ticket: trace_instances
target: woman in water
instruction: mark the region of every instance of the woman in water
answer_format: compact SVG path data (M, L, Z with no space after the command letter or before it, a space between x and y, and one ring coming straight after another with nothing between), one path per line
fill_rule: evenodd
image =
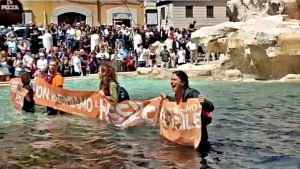
M211 121L211 116L210 112L214 111L214 106L212 102L206 99L204 96L200 95L200 92L197 90L189 87L189 82L188 77L186 73L180 70L172 72L171 83L172 91L175 92L175 98L173 98L164 94L160 95L165 99L178 102L176 104L180 104L187 101L187 99L192 98L199 98L199 101L202 106L201 119L202 125L201 130L202 128L202 135L200 144L198 148L197 149L201 152L205 152L207 153L209 149L209 144L208 139L207 126Z
M118 84L114 66L109 62L104 62L100 65L98 73L100 80L99 93L103 96L107 98L110 102L114 103L118 103L119 99L118 98Z

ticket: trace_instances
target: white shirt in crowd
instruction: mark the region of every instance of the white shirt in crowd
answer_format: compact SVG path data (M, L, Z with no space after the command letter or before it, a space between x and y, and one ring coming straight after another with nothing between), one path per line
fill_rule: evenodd
M189 47L189 50L193 51L197 50L197 46L195 42L194 44L192 41L189 41L186 46L188 49Z
M74 67L74 71L77 73L81 73L81 62L78 56L74 56L72 59L72 62Z
M27 54L25 54L23 58L23 62L25 65L27 67L31 69L33 65L33 58Z
M75 34L75 29L71 28L69 29L67 29L66 34L69 34L69 36L74 38Z
M37 60L37 68L41 71L45 70L47 66L47 60L45 58L41 59L41 58Z
M75 40L80 41L81 40L81 36L82 34L81 30L77 29L79 30L75 30Z
M107 38L109 34L109 32L107 28L106 28L105 27L104 34Z
M97 52L96 58L101 59L106 59L106 60L110 59L110 54L109 56L108 52L99 52L98 54Z
M185 60L186 54L185 50L182 49L177 52L178 58L178 64L185 63L186 61Z
M147 61L148 57L147 56L147 49L143 48L138 48L137 51L138 61Z
M119 59L117 55L118 54L113 54L110 56L110 60L115 61L113 60Z
M137 49L139 44L142 44L142 38L140 34L136 33L135 33L133 37L134 50L136 50Z

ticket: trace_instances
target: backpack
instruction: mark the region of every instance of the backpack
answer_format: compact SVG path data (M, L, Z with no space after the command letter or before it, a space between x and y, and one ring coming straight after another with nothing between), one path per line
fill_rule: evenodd
M129 94L128 93L124 87L120 86L118 86L119 90L118 88L119 91L118 96L118 102L127 101L125 100L130 100Z

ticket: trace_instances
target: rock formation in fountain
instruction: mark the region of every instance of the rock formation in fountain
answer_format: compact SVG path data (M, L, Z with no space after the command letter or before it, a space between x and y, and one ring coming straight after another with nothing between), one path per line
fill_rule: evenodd
M290 18L300 19L300 11L298 10L300 5L300 0L228 0L227 3L227 16L229 17L230 21L244 21L252 18L270 16L272 15L285 14L290 16Z
M230 59L222 65L224 66L223 73L224 73L226 69L237 69L244 73L257 75L261 78L267 78L278 79L288 74L300 74L300 30L299 21L287 19L287 17L282 15L276 15L272 16L250 19L244 22L228 22L208 27L203 27L192 34L192 40L202 46L203 50L206 52L224 54ZM220 74L222 69L214 72Z

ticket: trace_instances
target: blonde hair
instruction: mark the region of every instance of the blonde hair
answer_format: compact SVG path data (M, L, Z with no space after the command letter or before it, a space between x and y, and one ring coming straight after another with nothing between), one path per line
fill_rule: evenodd
M75 56L79 56L80 54L80 52L79 51L75 51L74 54Z
M6 51L2 50L0 53L0 60L4 59L2 58L7 58L7 54Z

